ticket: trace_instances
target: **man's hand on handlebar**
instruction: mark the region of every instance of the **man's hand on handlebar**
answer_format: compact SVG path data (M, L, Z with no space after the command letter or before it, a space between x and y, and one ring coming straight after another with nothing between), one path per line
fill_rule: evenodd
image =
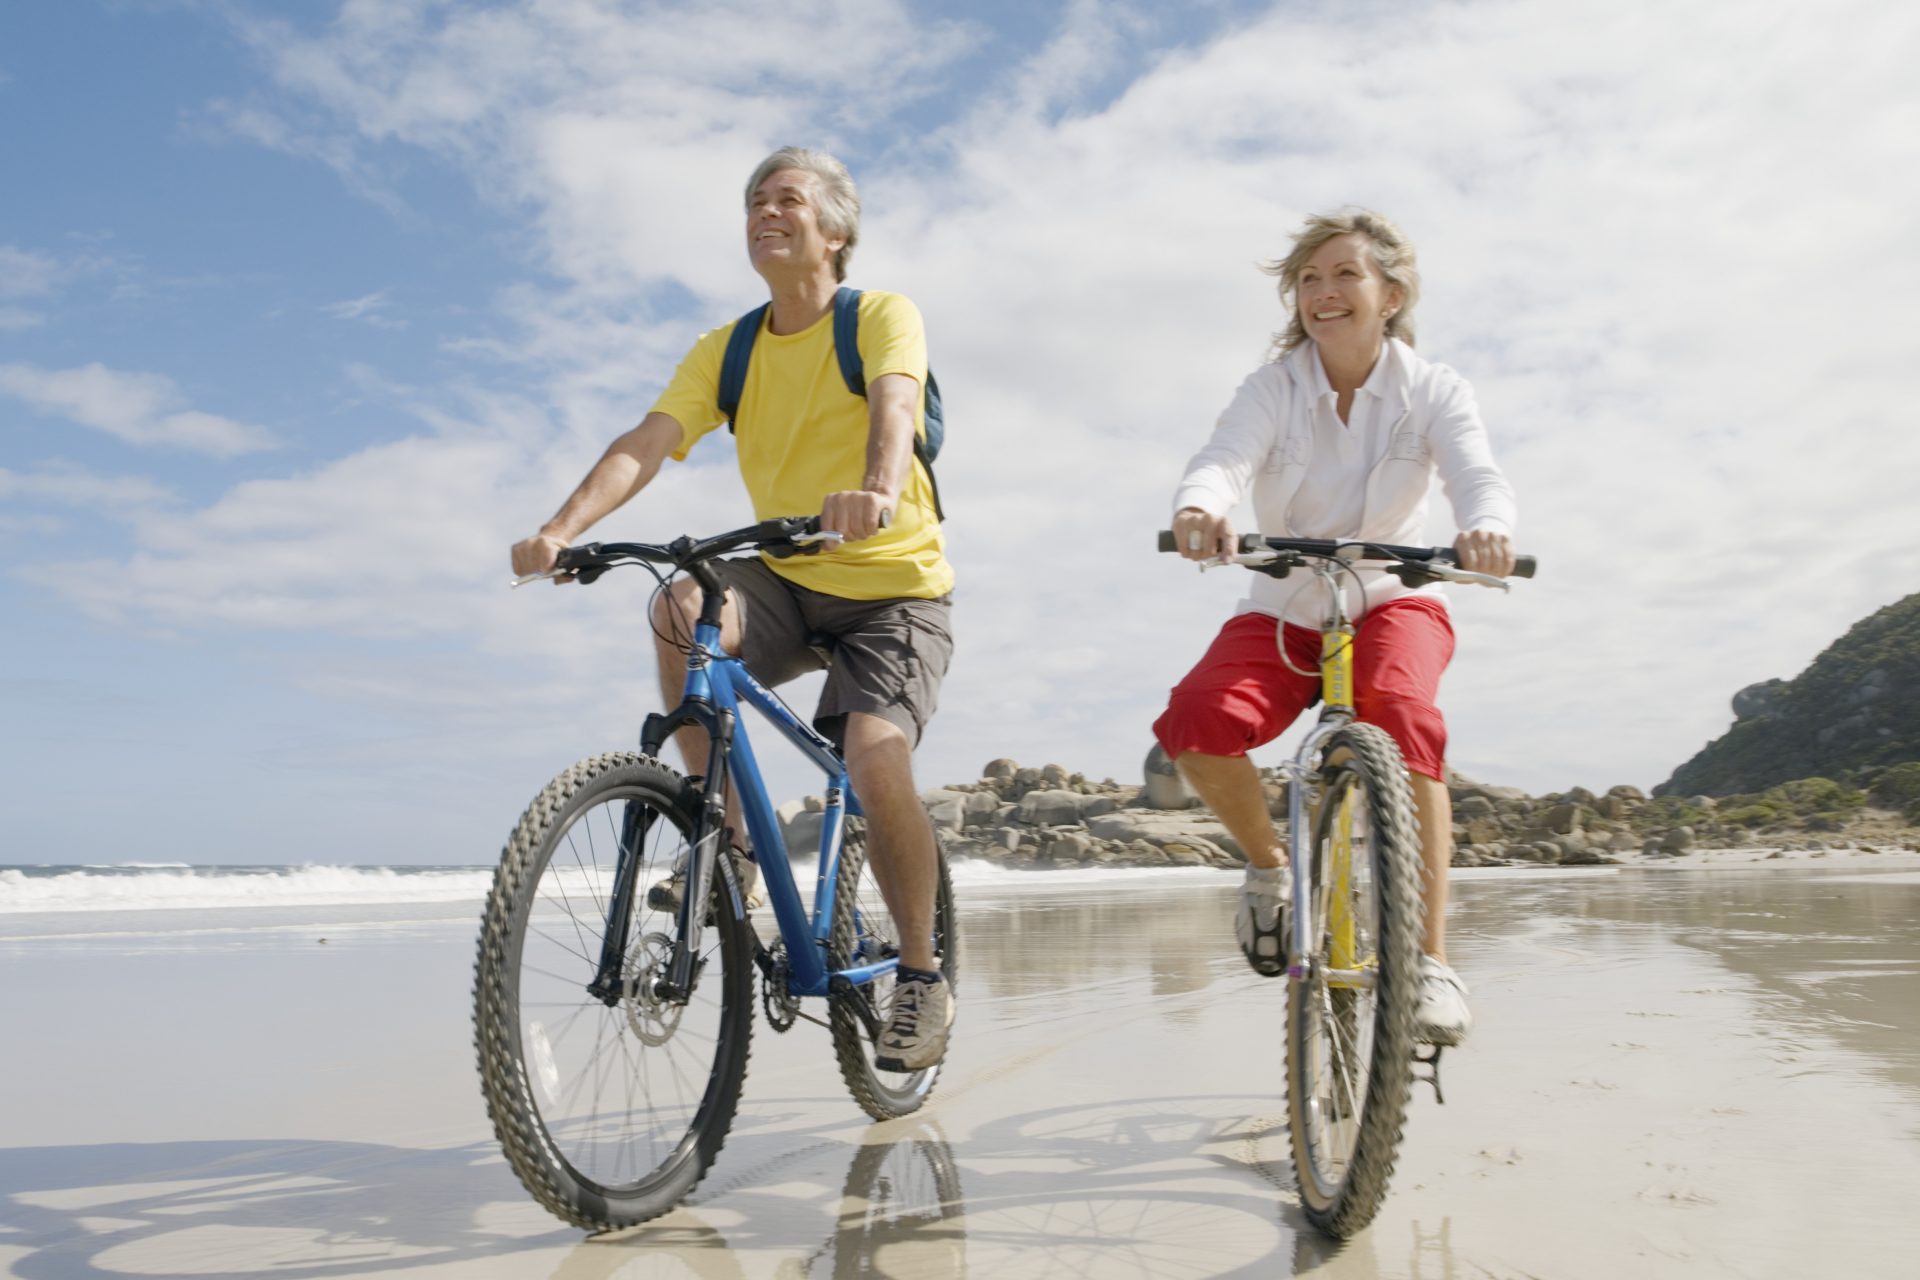
M1238 540L1231 523L1225 516L1213 516L1190 506L1176 513L1172 524L1176 551L1186 559L1200 561L1232 556L1238 552Z
M831 492L824 501L820 517L821 533L837 533L844 541L857 541L871 537L887 527L893 514L894 499L883 493L871 490Z
M1515 566L1515 555L1511 541L1506 534L1492 530L1483 529L1460 533L1454 545L1459 567L1464 570L1504 578L1512 574Z
M518 578L548 574L554 569L559 555L569 545L567 541L543 534L537 534L512 545L511 561L514 574ZM569 575L555 578L556 583L572 581Z

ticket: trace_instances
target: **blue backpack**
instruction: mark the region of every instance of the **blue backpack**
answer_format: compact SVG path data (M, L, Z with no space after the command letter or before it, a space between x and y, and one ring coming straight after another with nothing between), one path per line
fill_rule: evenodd
M770 302L742 316L733 329L723 359L717 403L732 433L750 359ZM857 346L859 290L841 286L834 299L833 332L835 351L844 383L850 393L865 399L866 387L863 361ZM944 443L943 403L937 382L930 369L923 388L924 436L917 432L912 447L928 478L938 519L945 519L932 466Z

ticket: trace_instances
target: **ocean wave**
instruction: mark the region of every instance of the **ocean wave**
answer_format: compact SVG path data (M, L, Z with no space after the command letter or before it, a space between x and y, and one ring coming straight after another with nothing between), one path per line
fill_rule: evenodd
M220 867L177 864L121 864L62 867L0 868L0 916L63 912L142 911L469 902L477 908L491 888L492 870L469 867ZM1222 872L1208 868L1120 868L1085 866L1046 870L1010 868L982 860L962 859L952 865L952 877L964 900L965 891L1041 890L1093 884L1118 885L1171 880L1198 883L1228 883ZM592 892L602 887L610 868L566 873L570 888ZM791 864L803 896L810 896L816 869L812 859Z
M491 885L492 871L469 868L400 868L321 866L281 867L120 867L0 868L0 915L64 912L306 906L482 901Z

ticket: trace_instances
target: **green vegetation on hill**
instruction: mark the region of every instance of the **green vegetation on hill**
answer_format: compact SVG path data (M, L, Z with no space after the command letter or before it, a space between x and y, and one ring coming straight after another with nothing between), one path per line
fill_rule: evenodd
M1920 813L1920 756L1920 593L1882 609L1855 625L1792 681L1771 680L1743 689L1732 699L1737 722L1654 790L1658 796L1742 796L1747 806L1840 813L1859 805L1858 788L1870 789L1874 804ZM1769 797L1781 784L1833 788L1833 793ZM1757 811L1747 815L1756 826L1770 819Z

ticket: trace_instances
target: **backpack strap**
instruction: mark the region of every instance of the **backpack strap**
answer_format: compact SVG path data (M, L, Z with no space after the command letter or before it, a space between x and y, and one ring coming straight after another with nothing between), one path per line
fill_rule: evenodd
M838 289L834 301L833 335L836 354L843 380L850 393L864 399L866 395L863 359L858 348L858 305L862 291L843 286Z
M862 291L843 286L837 290L834 302L834 344L843 381L850 393L865 398L867 389L864 373L864 362L858 348L858 305ZM913 452L927 477L936 515L943 522L945 518L927 440L917 430L913 439ZM923 414L928 432L932 432L941 423L941 406L938 388L930 371L923 392ZM938 441L933 443L933 452L937 452Z
M735 422L753 348L771 302L747 313L737 321L730 335L723 360L717 399L718 406L725 417L730 434L735 430Z

